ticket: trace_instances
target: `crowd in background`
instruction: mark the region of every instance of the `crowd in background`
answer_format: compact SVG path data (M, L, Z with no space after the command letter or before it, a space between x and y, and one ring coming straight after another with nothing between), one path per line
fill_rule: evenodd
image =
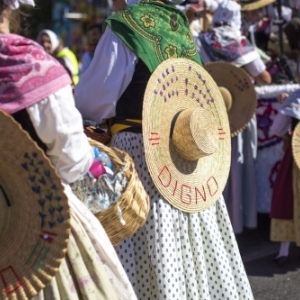
M231 165L228 179L224 192L215 204L203 211L189 214L173 206L160 195L147 170L141 126L143 97L149 78L158 65L152 43L145 39L142 43L149 52L145 54L139 43L141 38L134 30L129 32L137 39L129 42L131 37L126 35L129 26L120 14L115 14L104 23L91 25L86 32L87 39L86 52L78 58L55 32L48 28L39 32L36 40L44 49L45 69L52 77L36 80L34 89L29 91L35 100L22 107L17 101L15 110L8 111L36 140L50 158L64 182L71 210L70 222L71 238L61 267L50 283L35 298L46 299L55 294L58 300L64 295L71 297L82 294L87 300L94 294L95 299L155 299L202 299L232 297L252 300L253 296L239 253L234 234L240 234L244 228L257 228L257 205L255 164L257 153L257 124L255 111L249 122L231 138ZM295 1L284 2L280 8L275 0L242 1L226 0L187 0L180 4L176 1L146 1L139 5L131 5L132 12L145 26L145 32L150 33L156 21L159 33L167 44L174 40L180 51L195 46L196 50L189 56L193 63L205 66L213 62L225 62L243 70L253 86L296 83L300 75L299 55L300 51L300 34L299 3ZM127 152L133 159L144 186L151 199L150 211L146 224L135 234L116 247L118 258L101 225L72 192L68 185L90 170L95 153L83 132L82 119L90 119L101 125L114 116L118 117L113 120L119 129L113 134L111 145ZM299 175L291 154L291 137L300 117L297 104L299 91L290 95L286 94L279 95L281 106L271 131L285 141L284 158L277 175L272 201L271 220L271 239L280 243L280 249L274 260L279 264L284 263L288 257L290 241L300 246L300 227L298 223L298 185L294 184ZM0 37L10 39L18 45L20 40L31 50L35 62L34 49L43 50L29 40L9 33L8 21ZM0 10L4 20L9 19L9 12L14 8L9 0L0 0ZM123 10L135 1L114 0L113 4L116 12ZM16 94L23 94L23 88L15 75ZM156 17L143 16L142 4ZM169 19L160 18L164 13L174 16L170 26ZM43 70L37 68L37 74L25 75L38 77ZM34 5L31 0L23 0L26 4ZM165 32L168 25L174 32ZM6 70L13 69L9 63ZM177 4L175 9L169 2ZM176 34L178 27L182 35ZM20 68L18 60L13 62ZM44 89L40 91L41 81ZM103 285L102 278L107 279Z
M278 2L271 0L261 0L258 7L251 7L248 1L237 2L233 0L187 0L176 7L187 16L200 58L204 64L214 61L226 61L244 69L252 79L254 85L296 83L299 76L299 69L298 65L300 44L300 32L299 3L291 0L283 2L280 9L281 15L279 17ZM257 228L257 204L255 176L255 161L257 153L257 127L255 113L247 127L232 140L232 165L227 185L224 192L225 199L233 227L236 234L243 232L243 228ZM62 40L51 30L42 30L36 39L45 49L48 53L54 55L63 65L71 76L73 85L76 85L87 69L93 58L96 47L105 29L105 23L93 24L86 29L87 41L86 50L82 57L76 57L69 48L64 46ZM120 10L126 5L126 1L115 1L114 6L116 11Z

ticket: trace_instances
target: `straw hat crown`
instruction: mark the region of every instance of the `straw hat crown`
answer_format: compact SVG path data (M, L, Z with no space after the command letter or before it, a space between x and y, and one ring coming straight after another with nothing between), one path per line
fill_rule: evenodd
M213 133L217 133L216 126L212 121L213 116L202 108L198 108L196 109L187 109L180 112L176 120L172 137L173 142L176 149L179 154L184 158L191 161L197 160L201 158L214 153L217 147L217 136Z

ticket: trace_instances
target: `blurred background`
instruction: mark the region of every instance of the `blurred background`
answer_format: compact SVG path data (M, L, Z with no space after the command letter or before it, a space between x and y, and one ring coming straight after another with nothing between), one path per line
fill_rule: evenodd
M112 0L35 0L36 6L33 8L25 6L24 7L21 13L21 23L20 34L35 40L39 31L43 29L51 29L61 37L65 45L69 47L79 58L85 50L84 48L86 44L86 30L90 25L103 22L108 16L112 14ZM26 20L26 26L24 25Z

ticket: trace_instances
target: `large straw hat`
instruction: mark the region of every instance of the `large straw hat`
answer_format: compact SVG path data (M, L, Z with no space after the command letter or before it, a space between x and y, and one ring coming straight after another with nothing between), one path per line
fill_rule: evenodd
M230 63L224 62L213 62L205 65L204 67L209 74L210 74L217 84L221 92L228 112L231 134L233 138L246 127L255 112L257 105L256 92L253 84L250 79L249 75L241 68L239 68Z
M275 2L277 0L241 0L237 2L241 5L241 11L245 11L256 10L266 6Z
M188 59L179 58L166 60L158 66L151 76L144 95L143 118L143 135L146 161L152 178L161 195L175 207L185 212L199 212L213 205L220 196L227 181L230 165L231 148L229 122L223 99L217 86L209 74L198 64Z
M10 116L0 111L0 224L0 299L29 299L36 295L52 278L56 273L65 255L69 233L69 212L68 201L63 191L63 187L59 178L49 160L31 139Z
M299 122L294 130L292 137L292 151L294 160L298 168L300 169L300 124Z

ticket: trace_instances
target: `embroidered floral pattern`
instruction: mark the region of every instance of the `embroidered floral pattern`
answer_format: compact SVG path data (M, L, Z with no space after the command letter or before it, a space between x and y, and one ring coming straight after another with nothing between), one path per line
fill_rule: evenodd
M191 32L187 33L186 37L188 42L191 44L194 44L194 39Z
M168 58L178 58L177 48L171 45L168 45L170 46L166 48L165 51L167 54Z
M144 27L148 28L149 27L155 27L155 22L154 18L153 18L149 15L145 14L147 15L144 15L141 19L141 20L143 23Z
M201 64L201 61L196 48L194 41L189 34L190 32L188 20L183 14L178 14L178 10L172 6L163 3L159 1L142 0L139 5L129 5L113 16L109 17L106 21L109 26L114 29L114 33L122 39L129 48L139 57L143 57L143 61L152 73L160 63L171 57L179 57L188 58ZM128 41L128 31L134 37ZM173 48L168 49L170 55L167 54L166 50L171 44Z

